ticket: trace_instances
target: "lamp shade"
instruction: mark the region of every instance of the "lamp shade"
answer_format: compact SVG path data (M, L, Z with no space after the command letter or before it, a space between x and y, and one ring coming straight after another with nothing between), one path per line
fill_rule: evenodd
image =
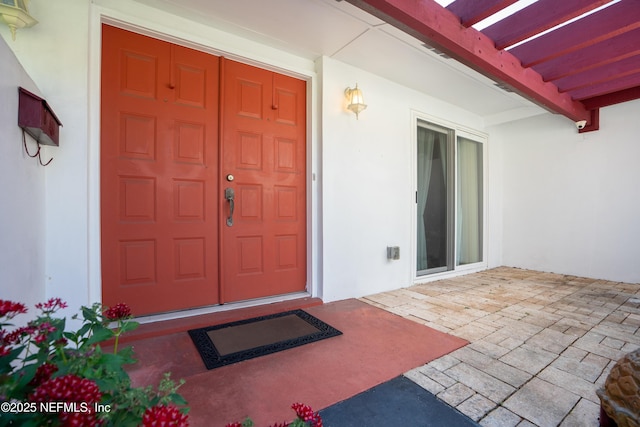
M348 100L347 108L356 114L357 119L360 112L361 112L368 107L364 102L363 94L356 84L355 89L348 88L345 90L345 94Z
M27 7L28 3L28 0L0 0L0 20L6 24L10 29L12 35L12 39L15 40L16 36L16 30L21 28L30 27L36 24L39 22L29 15Z

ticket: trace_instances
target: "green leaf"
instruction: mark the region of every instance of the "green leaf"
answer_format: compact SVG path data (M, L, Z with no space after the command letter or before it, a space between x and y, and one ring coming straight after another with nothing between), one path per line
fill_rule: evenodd
M134 356L134 351L132 346L128 346L128 347L121 348L119 349L117 354L122 358L122 363L125 364L133 364L137 362L137 358L136 360Z
M150 408L151 407L155 406L159 404L161 400L159 396L155 396L149 403Z
M83 344L82 348L89 346L105 341L114 337L114 332L111 330L101 325L95 325L92 336Z
M168 396L170 401L174 403L179 406L186 405L189 403L179 394L177 393L173 393Z
M138 328L139 324L138 322L132 321L124 321L121 327L121 331L122 333L132 331Z
M92 326L91 323L85 323L76 333L78 337L81 337L87 334Z
M18 357L22 352L26 346L18 346L11 350L8 355L4 356L0 358L0 373L7 373L13 370L11 363L18 358Z
M84 319L89 321L92 322L99 322L95 310L91 308L85 307L84 306L81 308Z

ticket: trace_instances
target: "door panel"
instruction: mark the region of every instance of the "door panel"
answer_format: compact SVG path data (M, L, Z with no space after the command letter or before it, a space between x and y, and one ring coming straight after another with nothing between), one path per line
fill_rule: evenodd
M101 197L103 304L110 305L126 301L137 315L215 304L219 302L218 269L218 105L219 58L214 56L104 25L103 30L101 154Z
M305 178L306 114L306 85L304 81L228 60L223 59L222 124L222 176L234 175L232 182L223 178L222 188L231 188L235 191L233 226L222 225L222 294L224 301L235 301L301 291L306 289L306 182ZM230 203L222 198L221 210L225 216L230 216Z

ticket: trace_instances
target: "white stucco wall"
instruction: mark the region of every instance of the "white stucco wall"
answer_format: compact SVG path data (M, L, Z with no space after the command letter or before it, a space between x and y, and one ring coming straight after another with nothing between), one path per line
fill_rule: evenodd
M0 146L0 198L1 202L0 215L0 299L26 303L31 313L34 304L45 300L45 221L47 214L45 202L45 168L39 165L37 159L28 157L23 148L22 132L18 125L18 87L22 87L33 93L39 94L39 90L18 61L4 39L0 39L0 120L0 128L2 136ZM33 140L27 135L27 145L31 154L35 154L37 147ZM42 156L44 163L48 160L50 154L55 154L55 149L44 148ZM27 315L15 319L16 323L26 323Z
M600 131L580 134L564 118L548 114L491 128L492 143L499 147L502 155L503 209L503 236L502 255L504 265L626 282L640 282L640 189L639 145L640 125L640 100L600 109Z
M63 124L60 133L60 147L47 149L47 153L55 158L44 170L44 203L46 210L42 231L45 256L43 283L48 297L61 297L69 303L69 311L75 312L79 306L90 304L88 293L88 209L87 162L90 144L88 138L88 52L89 4L84 2L63 1L59 2L31 2L30 7L31 14L40 18L36 26L18 31L16 40L12 42L5 26L1 28L2 34Z
M412 285L415 273L415 153L414 114L421 114L436 121L481 131L484 124L479 117L443 102L330 58L323 58L321 63L322 71L322 252L323 300L328 301L371 294ZM344 89L349 86L353 87L357 81L368 107L358 118L345 108ZM386 246L400 246L400 260L387 261Z

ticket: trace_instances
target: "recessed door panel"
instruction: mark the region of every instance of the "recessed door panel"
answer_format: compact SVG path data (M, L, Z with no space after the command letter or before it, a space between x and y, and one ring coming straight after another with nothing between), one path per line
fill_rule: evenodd
M120 76L119 93L151 99L155 99L157 95L157 81L159 62L158 56L159 52L149 45L151 43L146 43L142 49L146 51L145 53L130 49L124 49L120 50L120 59L121 67L119 68Z
M157 121L155 116L136 114L120 112L120 125L119 153L120 158L127 157L138 159L155 160L155 154Z
M119 206L120 212L119 221L122 223L138 223L143 222L148 223L155 222L156 218L156 180L152 177L124 176L119 176L118 188L120 195Z

